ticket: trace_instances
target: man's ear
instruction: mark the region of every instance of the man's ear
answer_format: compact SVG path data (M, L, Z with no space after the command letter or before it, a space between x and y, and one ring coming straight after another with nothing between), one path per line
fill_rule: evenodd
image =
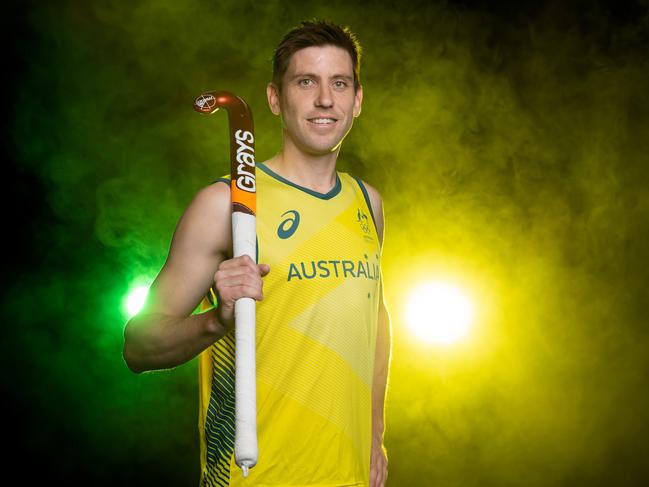
M362 85L359 85L355 93L355 96L353 112L354 117L358 117L360 115L361 111L363 95Z
M279 98L279 90L275 84L271 82L267 86L267 97L268 103L272 113L279 116L281 112Z

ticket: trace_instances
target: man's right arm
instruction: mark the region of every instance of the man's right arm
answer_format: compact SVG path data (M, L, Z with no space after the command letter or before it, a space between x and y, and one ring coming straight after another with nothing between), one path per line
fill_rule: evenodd
M231 243L230 189L226 184L216 183L199 191L181 218L174 233L168 257L162 269L150 288L146 304L142 311L128 322L125 329L124 358L130 369L135 372L171 368L189 361L217 340L226 334L232 325L232 308L235 299L244 295L261 299L261 277L268 270L246 258L229 259ZM215 273L224 274L220 266L226 269L220 288L227 296L222 300L225 304L200 314L191 315L215 281ZM229 287L223 291L224 284Z

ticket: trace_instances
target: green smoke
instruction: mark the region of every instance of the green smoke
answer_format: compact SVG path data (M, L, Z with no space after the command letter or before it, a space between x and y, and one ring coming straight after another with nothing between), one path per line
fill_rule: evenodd
M204 90L231 90L248 100L255 116L257 159L263 162L279 149L280 126L264 101L273 48L285 32L305 18L324 17L352 27L363 44L364 107L342 149L339 165L380 190L385 203L386 235L383 268L386 292L393 322L394 352L388 402L386 443L390 460L389 486L532 486L639 485L649 477L645 460L649 455L649 348L646 320L649 219L649 95L649 19L647 2L542 4L529 8L462 2L355 3L347 2L193 2L45 2L22 8L26 37L14 48L20 67L11 97L10 151L19 181L9 192L35 208L19 225L25 259L18 262L3 304L7 317L6 364L15 411L25 415L13 454L40 458L43 478L87 478L89 483L189 485L198 481L197 388L195 361L170 372L133 376L122 362L123 299L135 280L153 277L162 266L176 222L197 190L228 171L227 124L223 113L207 119L192 111L192 99ZM452 279L472 290L481 308L471 341L454 349L424 348L410 338L402 316L407 289L429 276Z

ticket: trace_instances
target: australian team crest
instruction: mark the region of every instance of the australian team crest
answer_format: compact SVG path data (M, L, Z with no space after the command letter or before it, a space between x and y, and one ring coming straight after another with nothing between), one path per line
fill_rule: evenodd
M357 223L358 221L360 227L366 236L370 234L369 218L365 213L364 211L363 211L359 208L357 212Z

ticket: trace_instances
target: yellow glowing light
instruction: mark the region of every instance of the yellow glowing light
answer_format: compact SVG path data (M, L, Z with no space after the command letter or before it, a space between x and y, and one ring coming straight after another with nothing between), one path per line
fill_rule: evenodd
M432 282L420 286L411 293L406 306L406 319L411 330L416 337L428 343L444 345L451 345L466 336L472 323L474 311L471 301L455 286L441 282Z
M137 314L141 310L144 305L149 290L149 286L139 286L130 292L126 300L126 307L129 317L129 318Z

